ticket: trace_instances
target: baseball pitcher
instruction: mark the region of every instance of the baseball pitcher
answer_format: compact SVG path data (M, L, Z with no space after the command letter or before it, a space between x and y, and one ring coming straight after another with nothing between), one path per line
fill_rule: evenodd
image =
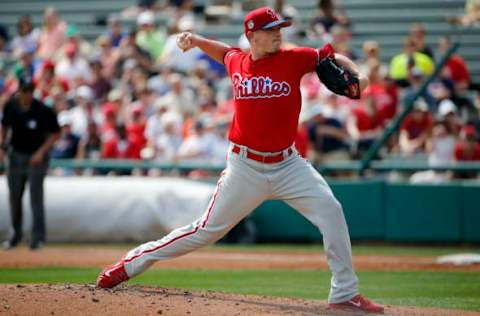
M229 137L230 142L226 169L222 172L215 191L203 216L189 225L176 229L162 239L145 243L130 251L118 262L106 268L97 278L97 287L111 288L143 272L156 261L174 258L188 253L220 239L242 219L266 199L276 199L283 200L298 211L316 226L322 232L325 251L332 274L330 294L328 300L331 308L350 309L365 312L383 313L384 308L359 294L357 285L358 280L353 269L350 240L342 208L324 179L309 163L298 155L293 143L296 136L301 105L300 80L307 73L316 71L324 84L335 93L345 95L351 98L359 98L362 90L368 85L368 80L358 72L356 65L346 57L335 53L329 44L320 49L304 48L282 49L281 28L289 26L290 22L280 19L272 9L265 7L248 12L244 20L244 30L252 49L247 53L237 48L187 32L180 34L177 39L178 46L184 51L197 47L217 61L224 64L232 81L235 111Z

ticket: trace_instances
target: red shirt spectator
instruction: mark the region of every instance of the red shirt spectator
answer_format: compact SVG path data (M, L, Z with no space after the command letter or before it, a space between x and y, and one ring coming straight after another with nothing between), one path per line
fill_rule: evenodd
M128 137L125 130L124 126L119 126L114 134L111 134L109 139L104 142L102 148L102 158L107 159L141 159L140 153L143 148L138 138L134 137Z
M476 139L476 132L474 126L466 126L462 129L461 136L461 140L455 145L454 152L455 160L460 161L480 161L480 145Z
M457 54L454 54L446 63L444 71L445 71L446 76L456 83L463 82L469 82L469 73L464 60Z
M135 143L138 143L141 148L146 147L147 141L145 137L145 133L146 123L141 107L135 107L132 111L132 119L126 126L126 130L128 139L135 139Z
M367 131L374 130L381 125L382 121L381 117L380 119L379 113L369 113L366 109L364 105L361 105L356 108L352 110L352 114L355 116L356 120L356 124L358 129L361 133Z
M410 140L418 137L424 133L429 132L433 126L433 122L431 114L427 111L421 111L415 110L407 116L401 125L400 130L406 131Z
M35 86L37 90L40 94L40 99L43 101L50 96L52 88L58 85L64 92L68 92L69 88L68 82L59 78L55 76L55 63L51 60L45 60L42 65L38 74L34 79Z

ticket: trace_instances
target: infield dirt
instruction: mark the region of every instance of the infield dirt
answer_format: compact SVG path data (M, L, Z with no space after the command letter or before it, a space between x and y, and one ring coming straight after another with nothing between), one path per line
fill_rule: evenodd
M265 315L358 315L358 313L339 312L330 310L325 301L232 294L207 291L188 291L155 287L123 285L113 290L103 290L95 288L93 284L81 285L76 284L54 285L42 284L32 285L18 284L0 285L0 315L115 315L182 315L203 316L244 315L248 316ZM228 251L208 249L199 251L174 260L158 263L152 268L207 269L318 269L327 270L327 265L323 254L308 253ZM43 267L102 267L115 261L124 255L126 248L94 247L48 247L37 252L32 252L23 247L0 254L0 268ZM440 265L435 262L435 257L421 256L381 256L363 255L354 257L355 266L358 270L381 271L402 271L409 270L422 271L480 271L480 265L466 266ZM426 308L386 306L386 315L480 315L474 312Z

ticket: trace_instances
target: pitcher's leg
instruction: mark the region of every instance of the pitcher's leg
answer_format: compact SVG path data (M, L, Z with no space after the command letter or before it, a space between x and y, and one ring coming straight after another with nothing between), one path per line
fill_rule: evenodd
M323 236L324 247L330 269L332 273L331 288L329 298L329 303L342 302L349 299L358 294L358 280L353 269L349 234L341 205L336 199L328 185L320 174L308 163L302 159L298 158L280 175L281 179L275 189L276 197L280 198L297 210L309 220L318 227Z
M266 182L245 170L234 167L226 170L218 182L215 192L203 216L192 224L176 229L166 236L159 240L146 243L130 251L124 259L125 269L129 277L137 275L145 270L156 261L174 258L185 254L214 242L222 237L236 224L247 215L268 196Z

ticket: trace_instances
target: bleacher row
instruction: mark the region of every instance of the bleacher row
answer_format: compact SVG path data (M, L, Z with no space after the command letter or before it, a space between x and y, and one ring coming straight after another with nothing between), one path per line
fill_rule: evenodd
M381 57L384 62L388 62L392 56L402 51L403 40L408 34L411 23L422 22L425 26L427 33L427 43L436 48L438 37L445 35L451 35L462 44L458 52L466 61L472 76L472 81L478 85L480 84L480 27L469 28L450 26L445 18L463 14L465 0L398 0L394 1L376 0L341 0L342 4L348 17L352 20L352 45L355 50L360 51L362 43L366 40L377 40L381 45ZM137 0L54 0L44 1L22 0L2 0L0 7L0 22L8 27L11 35L16 34L16 24L19 14L30 14L35 26L41 26L44 9L49 6L54 6L65 20L78 26L83 37L89 40L93 40L100 34L105 31L105 25L97 25L105 20L110 14L117 13L130 6L135 4ZM242 31L242 16L235 16L227 25L200 25L197 31L206 36L213 37L231 44L236 44ZM288 4L293 5L299 12L300 22L305 28L316 7L318 0L288 0ZM165 25L170 17L159 12L157 16L157 22L161 25ZM210 0L196 0L195 6L201 8L209 4ZM135 26L135 19L124 20L126 27ZM301 43L308 46L319 46L314 42Z

